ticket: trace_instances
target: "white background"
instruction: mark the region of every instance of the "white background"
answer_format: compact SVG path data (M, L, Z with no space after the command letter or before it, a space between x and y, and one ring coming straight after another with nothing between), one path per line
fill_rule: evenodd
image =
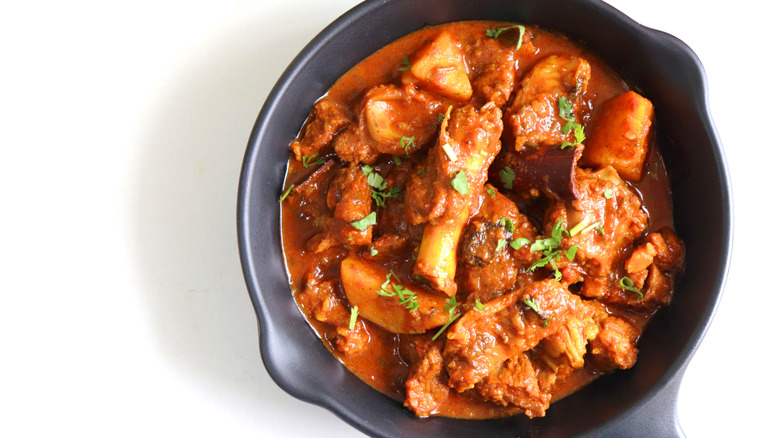
M3 2L0 11L0 185L2 208L0 234L0 436L37 436L75 432L82 436L199 436L304 437L317 433L345 438L363 436L324 409L295 400L278 388L268 376L259 358L254 314L244 285L237 253L234 211L239 170L249 132L268 91L297 52L319 31L354 4L356 0L180 1L53 1ZM776 280L778 195L774 185L780 161L778 42L771 2L744 0L727 9L724 2L611 0L612 4L643 24L669 32L687 42L701 58L709 77L710 106L730 164L736 211L736 230L731 274L715 320L685 375L678 412L688 437L777 435L777 315L780 293Z

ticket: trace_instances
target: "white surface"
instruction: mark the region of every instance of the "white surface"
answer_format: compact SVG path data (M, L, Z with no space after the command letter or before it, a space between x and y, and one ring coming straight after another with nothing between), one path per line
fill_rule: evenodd
M3 202L0 277L0 436L45 436L70 431L86 436L313 436L363 436L324 409L295 400L272 383L259 358L255 321L239 267L234 220L237 179L247 137L265 96L294 55L322 28L357 2L353 0L185 1L45 1L4 3L0 8L0 148L0 184ZM774 311L780 304L780 291L774 280L775 208L765 198L779 199L770 180L779 161L777 106L780 101L775 54L779 41L768 2L744 0L732 11L709 2L660 0L644 2L613 0L612 4L645 25L667 31L687 42L699 55L709 75L710 106L729 160L736 208L736 235L731 273L717 316L688 370L680 394L679 418L689 437L766 436L775 428L778 382L774 372Z

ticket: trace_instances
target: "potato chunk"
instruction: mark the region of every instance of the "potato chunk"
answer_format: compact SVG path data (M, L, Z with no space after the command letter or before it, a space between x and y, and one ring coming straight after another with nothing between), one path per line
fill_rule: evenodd
M466 101L470 99L472 94L472 88L469 79L464 58L460 49L449 33L443 32L436 37L429 45L425 46L418 51L410 70L413 76L422 82L428 89L444 96L455 100Z
M641 177L643 166L648 150L648 140L654 113L654 108L651 101L632 91L620 95L605 103L602 111L594 121L592 130L586 142L581 164L586 166L599 167L610 165L616 170L623 179L633 182L638 182Z
M411 284L402 283L392 277L391 271L383 267L369 263L355 256L349 256L341 262L341 282L348 300L353 307L358 307L360 316L380 326L393 333L419 333L446 323L450 314L443 309L447 306L446 296L431 292ZM399 284L416 295L416 300L420 306L412 310L401 304L397 296L382 296L376 291L381 291L389 278L387 289L391 289L393 285Z

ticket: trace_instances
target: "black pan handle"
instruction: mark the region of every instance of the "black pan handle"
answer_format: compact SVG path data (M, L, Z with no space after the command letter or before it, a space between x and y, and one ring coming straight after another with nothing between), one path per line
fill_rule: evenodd
M677 412L677 404L680 385L684 373L682 369L671 380L648 399L640 408L629 414L627 418L617 424L600 436L609 438L628 437L684 438L686 437L679 423Z

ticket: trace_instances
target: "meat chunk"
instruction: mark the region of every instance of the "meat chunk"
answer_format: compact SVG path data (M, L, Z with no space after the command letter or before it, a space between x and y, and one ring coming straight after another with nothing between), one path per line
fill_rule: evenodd
M513 405L523 408L526 415L530 418L543 417L551 399L551 394L540 390L534 366L525 353L508 360L496 371L478 383L475 388L479 394L487 400L504 406Z
M297 295L298 302L304 312L328 326L327 337L336 350L346 354L354 354L363 350L368 343L370 337L362 321L358 321L352 329L349 328L350 312L340 298L338 294L338 285L336 280L322 280L311 272L306 279L305 287Z
M411 224L426 223L413 273L428 282L433 288L453 296L458 286L454 282L456 266L456 252L461 233L467 221L479 208L479 197L486 181L488 168L500 150L501 112L492 103L488 103L478 111L469 106L454 110L450 119L445 116L437 144L430 150L424 168L424 174L415 174L407 185L405 197L405 215Z
M413 175L407 187L405 213L410 223L417 224L457 219L462 215L463 209L467 210L467 217L474 213L478 207L476 202L483 186L487 180L487 170L500 150L501 146L500 137L503 126L501 119L501 111L491 102L479 109L469 106L453 110L450 117L444 118L437 144L429 151L428 157L421 170ZM467 183L465 195L461 193L451 184L459 172L463 172Z
M608 316L601 323L601 328L596 337L592 340L590 345L592 354L602 369L609 370L617 368L622 369L628 369L632 367L636 361L638 350L636 346L636 342L639 335L639 330L628 321L619 317L613 316Z
M311 156L330 144L334 136L342 129L350 123L352 115L346 107L341 104L325 99L317 101L314 106L309 120L304 129L304 133L302 137L293 141L290 146L297 160L301 161L303 156Z
M562 237L560 246L564 253L576 244L575 263L569 263L565 258L561 259L561 271L570 271L570 282L584 281L580 294L589 297L602 297L614 282L610 273L617 270L616 265L625 251L633 245L634 240L641 236L647 225L647 215L642 208L641 200L610 166L595 172L577 169L576 184L580 195L579 199L569 202L557 201L550 209L545 220L545 229L552 229L554 224L561 223L570 235Z
M600 328L595 318L606 317L606 313L600 305L582 303L570 317L561 326L559 330L543 340L540 346L547 356L554 358L564 358L572 368L577 369L583 367L585 363L584 357L587 351L587 343L597 335Z
M580 118L582 101L591 73L590 64L582 58L553 55L539 61L523 79L519 89L511 105L506 111L505 122L507 126L507 144L514 144L516 150L520 151L528 146L533 147L543 145L559 145L566 141L575 142L574 129L564 133L562 129L567 122L560 116L559 98L565 98L571 105L571 112L576 118Z
M371 243L373 225L368 225L362 230L351 224L365 218L370 215L372 206L371 189L367 182L367 178L359 167L354 164L339 170L336 175L330 183L326 199L328 206L333 212L333 216L330 220L327 228L323 233L316 235L306 244L311 251L319 252L336 245L344 244L348 247L366 245Z
M499 107L503 107L509 99L514 88L517 65L517 55L514 47L509 46L496 39L489 39L479 38L470 45L466 56L469 65L474 73L472 84L474 92L474 97L483 102L493 102ZM525 35L524 39L530 43L530 35Z
M470 309L448 330L444 353L449 379L449 386L460 392L473 388L475 384L496 370L503 362L536 346L541 340L558 331L561 326L577 309L581 304L580 299L555 280L547 280L537 282L485 303L484 310Z
M682 243L670 229L664 228L658 232L652 233L646 236L640 245L636 247L626 261L624 267L631 284L626 285L626 280L621 280L624 284L613 285L604 296L603 301L623 306L651 310L671 304L673 279L677 273L683 269L684 249Z
M518 270L522 266L521 258L512 256L518 251L511 246L518 239L532 240L537 233L535 228L524 214L520 213L516 205L492 186L487 185L481 208L468 224L461 238L459 256L459 290L471 295L470 301L476 299L485 302L511 289L516 282Z
M444 372L443 359L440 345L432 345L427 351L423 357L410 368L409 376L406 381L406 397L404 405L418 416L426 417L436 413L436 409L447 399L450 390L446 383L446 376Z

